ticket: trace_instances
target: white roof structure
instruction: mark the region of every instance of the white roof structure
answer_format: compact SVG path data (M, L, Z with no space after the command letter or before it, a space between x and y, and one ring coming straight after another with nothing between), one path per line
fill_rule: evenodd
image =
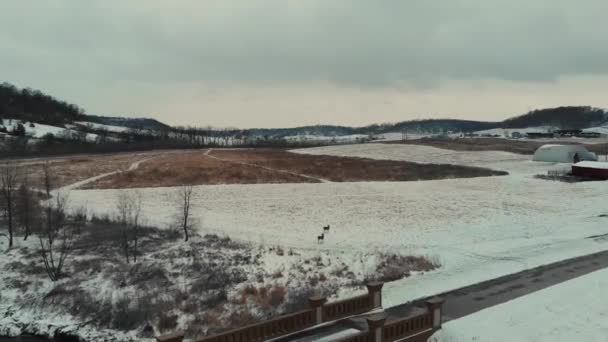
M590 152L582 145L563 145L547 144L538 148L535 153L533 159L535 161L565 163L573 163L575 160L575 156L578 156L578 160L583 161L597 161L597 157L594 153Z

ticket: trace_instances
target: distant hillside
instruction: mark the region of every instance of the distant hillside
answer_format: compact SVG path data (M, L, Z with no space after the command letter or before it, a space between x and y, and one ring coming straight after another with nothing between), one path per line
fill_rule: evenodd
M279 128L273 129L263 128L245 129L244 133L251 136L272 136L279 137L299 135L324 135L322 136L347 135L354 134L356 128L344 126L324 125L315 125L313 126L306 126L291 128Z
M568 107L563 107L535 110L525 114L504 120L501 124L501 128L519 128L543 126L550 126L557 127L561 129L581 129L600 125L608 120L608 112L601 109L587 106L572 106Z
M91 115L86 115L84 121L88 121L106 125L121 126L136 129L155 130L159 130L170 129L171 127L157 120L148 118L138 118L116 117L103 116Z
M397 123L376 124L360 127L339 126L331 125L324 125L306 126L291 128L266 129L262 128L245 130L245 133L249 135L282 137L286 136L305 135L334 136L357 134L378 134L390 132L397 132L405 130L413 132L438 133L446 131L474 131L499 127L500 123L449 119L426 119L420 120L405 121Z
M501 123L466 120L444 119L427 119L425 120L417 120L400 122L390 126L382 126L382 127L379 133L393 132L398 131L404 131L404 130L417 132L438 133L449 131L458 132L465 132L483 130L497 127Z
M0 86L0 118L4 118L17 119L27 121L32 121L45 124L54 125L61 125L75 121L82 120L84 111L77 106L57 99L38 90L34 90L29 88L20 89L9 83L2 83Z

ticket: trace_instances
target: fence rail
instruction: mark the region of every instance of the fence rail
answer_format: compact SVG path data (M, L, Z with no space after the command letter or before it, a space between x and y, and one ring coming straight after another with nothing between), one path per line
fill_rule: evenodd
M261 342L269 339L291 334L318 324L370 311L380 305L382 283L368 284L368 294L331 303L325 303L325 298L321 297L310 298L310 309L277 317L266 321L201 339L197 342ZM426 300L426 308L419 308L409 316L387 322L384 313L367 316L368 330L339 339L338 342L427 342L433 333L441 328L441 323L443 299L438 297ZM182 342L185 335L178 333L157 337L158 342Z
M250 342L263 341L268 338L276 337L309 327L315 325L314 315L312 310L305 310L298 312L281 316L273 319L241 328L236 329L198 340L201 342Z
M383 331L383 342L391 342L415 335L425 331L430 331L433 327L433 323L432 312L427 311L425 313L412 317L393 322L384 326Z
M364 313L369 311L374 308L373 305L373 298L368 294L344 300L343 300L327 304L323 306L323 317L324 321L331 321L350 316Z
M367 318L368 326L368 330L363 332L342 338L338 342L393 342L397 341L418 342L426 342L433 333L441 328L441 311L443 300L440 298L434 298L426 301L427 307L418 311L407 317L386 323L386 317L382 315L378 315Z
M377 308L381 308L381 295L382 283L371 283L367 285L368 293L363 295L330 303L326 303L325 297L314 297L309 300L310 308L299 312L283 315L255 324L199 339L197 342L257 342L290 334L310 327L321 323L333 321L346 317L365 313ZM183 339L183 334L178 333L159 337L158 336L157 341L181 342ZM367 342L367 339L361 339L356 342Z

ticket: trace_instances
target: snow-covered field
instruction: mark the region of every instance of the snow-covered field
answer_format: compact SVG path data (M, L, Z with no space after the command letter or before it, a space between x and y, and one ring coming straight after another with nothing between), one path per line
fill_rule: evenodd
M195 215L201 224L201 231L228 235L232 238L253 243L311 250L323 250L341 254L385 250L433 256L444 265L437 271L391 283L385 286L384 300L387 306L543 264L605 249L608 244L585 237L608 232L607 219L597 216L608 212L601 199L608 190L608 182L592 182L572 184L534 179L534 175L544 173L551 168L564 168L564 164L537 163L529 161L528 157L504 152L455 152L423 146L405 145L364 144L307 149L299 152L440 163L474 165L509 171L510 176L413 182L369 182L308 184L199 186L195 188ZM166 188L139 189L144 195L144 216L156 224L168 226L175 216L174 189ZM70 193L70 203L86 204L95 212L110 213L115 211L116 190L75 190ZM326 223L333 227L324 244L318 245L316 237Z
M94 129L103 129L109 132L120 133L124 132L129 131L129 127L110 125L101 124L97 123L84 121L78 121L73 123L91 128Z
M604 136L608 136L608 126L596 126L598 127L592 127L581 130L585 133L598 133Z
M285 136L284 138L285 140L295 142L323 142L346 143L354 143L360 141L365 141L369 139L369 135L358 134L333 136L316 135L302 134L303 135Z
M544 133L551 132L558 129L557 127L547 126L540 126L538 127L514 128L511 129L497 128L485 130L474 132L477 134L483 135L486 134L493 135L497 135L505 137L511 137L512 133L517 132L521 133L523 136L527 133Z
M508 302L444 324L441 331L435 334L436 342L490 341L495 342L567 342L571 341L602 342L606 341L608 336L608 300L605 294L605 290L608 286L608 270L601 270L548 288Z
M380 144L364 144L362 145L351 145L331 146L292 150L296 153L339 156L406 161L421 163L448 164L475 166L498 169L519 174L529 174L546 170L547 166L532 161L530 156L500 151L455 151L420 145Z

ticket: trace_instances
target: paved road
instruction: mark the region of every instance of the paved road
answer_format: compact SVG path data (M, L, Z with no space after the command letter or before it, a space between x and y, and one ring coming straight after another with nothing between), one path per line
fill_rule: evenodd
M486 281L436 295L444 297L446 301L443 310L443 321L447 322L508 301L581 276L608 267L608 250L601 252L569 259ZM366 330L365 315L354 318L341 320L332 324L302 332L286 337L273 340L274 342L301 341L314 341L326 336L330 336L351 329ZM385 310L389 320L407 316L414 310L424 306L424 298L386 309Z

